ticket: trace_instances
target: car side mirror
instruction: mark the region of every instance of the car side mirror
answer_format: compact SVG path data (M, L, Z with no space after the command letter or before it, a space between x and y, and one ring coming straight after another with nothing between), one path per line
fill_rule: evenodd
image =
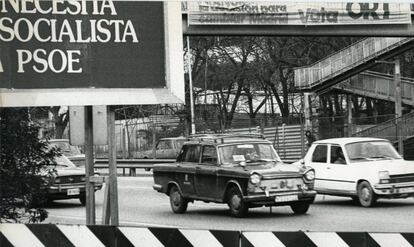
M304 159L300 159L299 162L302 166L305 166L305 160Z

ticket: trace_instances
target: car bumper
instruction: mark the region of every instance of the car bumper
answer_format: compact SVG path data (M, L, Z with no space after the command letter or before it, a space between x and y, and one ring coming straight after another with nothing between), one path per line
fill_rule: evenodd
M47 192L48 197L50 198L57 199L61 199L78 198L81 196L85 195L85 191L86 187L83 183L83 185L55 185L48 187ZM104 184L96 184L94 190L96 191L101 189L103 185Z
M378 184L374 185L374 191L377 195L381 197L398 198L409 197L414 195L414 182L408 182L406 183L383 184Z
M251 204L255 205L289 205L296 202L307 201L313 202L317 192L312 190L305 191L286 192L280 193L272 193L264 194L266 193L254 194L248 195L243 197L245 201ZM287 201L283 201L285 197Z

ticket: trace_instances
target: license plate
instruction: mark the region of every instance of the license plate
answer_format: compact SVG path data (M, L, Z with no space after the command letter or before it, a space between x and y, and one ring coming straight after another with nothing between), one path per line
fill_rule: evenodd
M404 188L399 188L399 193L409 193L414 192L414 187L408 187Z
M298 196L296 195L287 195L285 196L276 196L275 198L275 202L285 202L294 201L298 200Z
M80 192L79 188L74 188L76 189L68 189L67 191L67 195L79 195L80 193Z

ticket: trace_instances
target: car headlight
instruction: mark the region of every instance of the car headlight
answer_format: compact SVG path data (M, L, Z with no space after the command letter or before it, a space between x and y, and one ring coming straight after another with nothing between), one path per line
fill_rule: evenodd
M382 183L389 183L390 181L389 171L379 171L378 175L379 177L379 182Z
M315 174L314 170L310 170L308 171L304 174L304 178L308 181L313 181L315 178Z
M259 183L260 183L261 179L261 176L258 174L255 173L251 175L250 178L250 182L255 185Z
M81 182L85 182L86 181L86 177L84 176L85 177L81 177Z
M54 181L54 183L58 184L61 183L61 178L55 178Z

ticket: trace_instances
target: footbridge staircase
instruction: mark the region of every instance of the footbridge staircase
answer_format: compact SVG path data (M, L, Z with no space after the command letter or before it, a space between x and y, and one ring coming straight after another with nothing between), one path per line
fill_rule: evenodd
M358 74L376 65L378 60L386 60L402 53L414 47L414 38L409 37L399 38L378 38L376 37L363 39L325 58L309 66L297 68L295 68L294 73L295 86L299 89L305 91L312 91L320 94L326 91L331 90L333 86L342 82L349 78Z
M395 101L395 92L394 79L392 75L370 71L366 71L345 80L345 81L338 84L334 85L332 89L338 90L344 92L371 98L389 101ZM402 103L408 105L414 106L414 78L401 77L401 83Z

